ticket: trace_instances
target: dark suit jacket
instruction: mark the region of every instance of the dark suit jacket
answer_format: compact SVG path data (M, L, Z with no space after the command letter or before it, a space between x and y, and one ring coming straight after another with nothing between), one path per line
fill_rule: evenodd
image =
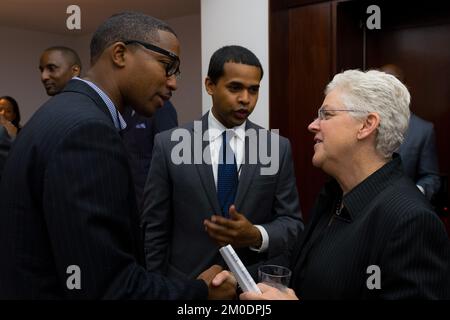
M438 192L440 185L439 169L434 129L433 124L420 118L413 114L411 114L409 125L405 139L399 149L399 154L401 155L404 169L406 174L418 185L422 186L425 191L425 196L430 200L434 194Z
M155 134L178 126L177 114L175 109L170 101L166 101L163 107L159 108L151 118L141 116L136 113L132 114L132 109L128 107L122 116L128 125L122 133L122 137L129 156L135 187L138 206L142 210L143 192L151 161Z
M327 184L318 197L309 222L300 237L298 246L291 258L291 267L293 274L291 285L301 299L397 299L408 298L431 299L450 299L450 243L442 223L433 211L428 202L413 183L403 173L400 159L396 158L387 164L349 192L344 198L344 208L339 216L335 214L337 200L342 194L340 187L334 180ZM369 277L375 273L367 270L373 264L380 268L381 289L369 290L367 284Z
M62 93L58 94L41 107L18 135L7 161L0 188L0 253L0 299L59 298L76 298L86 299L99 298L126 299L143 298L152 299L207 298L207 287L202 281L181 282L167 279L155 274L147 273L142 265L143 261L142 240L130 167L125 148L105 104L94 90L80 80L71 80ZM68 277L67 270L70 265L78 265L81 271L81 290L69 290L66 284Z
M145 190L145 205L143 219L145 234L146 268L163 272L171 276L194 278L205 268L220 261L219 247L207 234L203 225L203 220L221 212L217 196L212 166L202 162L203 149L209 158L209 149L205 149L209 142L207 138L202 142L203 133L208 129L208 113L197 126L190 124L175 132L185 133L189 148L184 154L191 159L193 164L175 164L171 159L172 151L178 154L177 147L180 143L177 138L171 141L171 136L174 130L166 131L156 136L152 162ZM262 175L260 170L263 166L260 161L252 164L248 160L242 166L235 203L237 211L242 213L254 224L262 225L269 234L269 247L266 253L257 253L247 248L236 250L243 262L248 266L269 257L280 254L295 243L298 228L303 227L301 216L289 141L285 138L274 135L247 120L247 129L250 134L245 141L246 155L249 156L249 145L256 146L263 137L272 137L276 141L279 137L279 149L272 159L279 159L279 169L269 175ZM198 145L199 159L191 156ZM267 138L270 150L271 140Z

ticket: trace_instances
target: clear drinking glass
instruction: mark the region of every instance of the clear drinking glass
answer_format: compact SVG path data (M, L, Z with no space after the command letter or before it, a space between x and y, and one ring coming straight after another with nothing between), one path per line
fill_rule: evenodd
M263 265L258 268L258 282L261 282L273 287L277 288L282 291L284 291L289 287L291 275L292 274L291 270L285 267L276 265Z

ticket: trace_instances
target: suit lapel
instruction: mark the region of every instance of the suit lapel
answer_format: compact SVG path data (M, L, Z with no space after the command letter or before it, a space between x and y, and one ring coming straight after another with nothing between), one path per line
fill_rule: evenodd
M245 153L244 162L243 162L239 179L239 183L235 200L235 204L238 210L240 209L242 202L243 202L252 182L255 174L259 164L251 164L249 160L251 158L249 152L249 141L255 141L253 135L256 135L256 140L260 137L256 133L256 131L246 130L245 143ZM250 122L248 121L245 129L249 129L249 126L251 126Z
M196 164L195 167L196 167L202 183L203 188L211 205L213 209L215 214L221 214L221 210L219 205L213 173L212 165L207 163L211 163L210 152L205 152L205 156L209 159L205 164L202 156L202 164ZM202 138L204 133L208 130L208 112L202 118L202 127L201 132L196 132L198 135L199 133ZM209 145L209 137L205 136L205 139L202 139L202 154ZM192 150L196 150L194 148L194 137L192 140ZM194 131L197 130L194 125Z

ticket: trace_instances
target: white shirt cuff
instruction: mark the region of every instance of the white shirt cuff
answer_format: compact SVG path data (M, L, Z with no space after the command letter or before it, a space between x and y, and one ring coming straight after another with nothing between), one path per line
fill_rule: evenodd
M416 185L419 190L425 195L425 191L423 187L419 185Z
M262 253L263 252L267 250L269 245L269 236L265 228L259 225L255 225L256 229L257 227L260 232L262 237L262 243L260 247L261 248L250 247L249 246L250 250Z

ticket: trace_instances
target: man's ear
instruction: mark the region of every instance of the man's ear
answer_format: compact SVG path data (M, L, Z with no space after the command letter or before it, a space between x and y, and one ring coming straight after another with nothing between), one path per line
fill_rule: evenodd
M213 95L215 89L215 85L212 80L208 77L206 77L205 82L205 86L206 90L209 95Z
M360 128L357 134L357 138L360 140L367 138L369 136L378 129L380 122L380 116L376 113L369 113L369 114L366 118L362 123Z
M109 48L110 52L110 56L112 60L113 64L122 69L125 65L125 53L126 53L128 49L123 42L116 42Z
M71 69L72 71L72 75L73 77L77 76L76 77L80 76L81 70L80 66L78 65L73 65Z

